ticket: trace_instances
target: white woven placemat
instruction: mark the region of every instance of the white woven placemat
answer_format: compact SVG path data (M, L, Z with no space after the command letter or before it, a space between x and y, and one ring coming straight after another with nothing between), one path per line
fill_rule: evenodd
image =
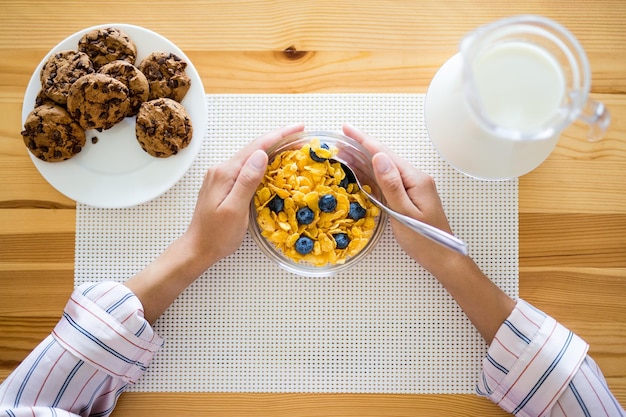
M156 324L156 330L167 342L142 380L130 389L137 391L445 393L472 393L486 347L469 321L435 279L404 254L388 228L375 250L359 265L344 274L327 278L305 278L285 272L268 261L247 235L237 253L215 265L188 288ZM423 121L423 95L364 95L308 94L302 95L207 95L210 123L204 146L192 168L176 186L154 201L130 209L99 209L77 204L75 283L102 280L124 281L144 267L184 231L190 219L206 168L227 159L254 137L288 123L303 121L308 129L339 131L343 122L349 122L375 136L435 178L450 221L456 234L469 244L472 258L509 295L518 296L518 182L484 182L469 178L448 167L431 146Z

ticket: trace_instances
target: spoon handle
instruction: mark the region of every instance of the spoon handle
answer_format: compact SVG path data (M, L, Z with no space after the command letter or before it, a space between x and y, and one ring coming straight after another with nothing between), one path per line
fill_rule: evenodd
M468 255L468 247L463 241L444 231L428 224L394 211L372 196L368 195L371 201L375 203L378 207L394 218L402 224L422 235L442 245L463 255Z

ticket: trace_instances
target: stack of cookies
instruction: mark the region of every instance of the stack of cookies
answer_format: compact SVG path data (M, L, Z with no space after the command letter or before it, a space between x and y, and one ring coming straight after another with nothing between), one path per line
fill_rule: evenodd
M193 131L189 115L180 102L185 96L190 87L190 80L185 71L187 63L175 54L167 52L152 52L136 66L137 48L132 39L121 30L114 28L105 28L92 30L81 37L75 50L62 51L51 55L44 64L40 74L42 89L36 100L35 107L26 119L22 136L26 145L32 154L43 161L54 162L66 160L80 152L86 143L86 130L94 129L98 131L109 129L128 117L136 117L135 130L137 139L143 150L155 157L165 158L176 154L190 143Z

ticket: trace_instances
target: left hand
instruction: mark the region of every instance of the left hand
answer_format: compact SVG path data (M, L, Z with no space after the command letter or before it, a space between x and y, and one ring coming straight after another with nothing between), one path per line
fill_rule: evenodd
M195 253L194 258L201 262L203 271L219 260L233 253L240 246L248 226L249 204L266 170L268 160L265 150L282 138L304 129L304 124L294 124L276 130L261 136L250 143L229 160L210 168L207 172L200 190L192 220L183 238L191 241L189 246Z
M439 196L434 179L430 176L414 167L408 161L392 151L379 141L350 125L345 124L343 133L359 142L373 154L372 163L377 181L390 207L398 212L410 217L424 222L447 232L452 233ZM471 261L466 257L453 252L441 245L423 237L392 219L394 234L400 245L409 255L434 275L439 276L442 271L450 268L453 264L452 259L458 259L458 263L464 264Z

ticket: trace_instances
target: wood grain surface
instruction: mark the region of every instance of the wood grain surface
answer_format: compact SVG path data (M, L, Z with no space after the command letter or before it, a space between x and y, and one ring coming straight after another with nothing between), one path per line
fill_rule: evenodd
M52 188L33 166L20 136L22 99L32 72L47 52L64 38L85 27L106 23L127 23L143 26L164 35L186 52L200 73L207 93L424 93L436 70L456 51L461 36L478 26L504 16L526 13L540 14L558 20L575 34L587 52L593 73L592 97L606 103L614 120L604 140L592 144L585 140L586 126L576 123L564 132L555 151L543 165L520 179L520 295L558 319L590 343L590 354L597 360L621 405L626 404L626 256L626 7L625 1L449 1L445 0L273 1L112 0L107 2L0 0L0 223L0 382L8 375L55 324L73 287L75 203ZM115 416L223 415L260 416L499 416L507 414L486 400L473 395L276 394L215 393L127 393L121 396Z

